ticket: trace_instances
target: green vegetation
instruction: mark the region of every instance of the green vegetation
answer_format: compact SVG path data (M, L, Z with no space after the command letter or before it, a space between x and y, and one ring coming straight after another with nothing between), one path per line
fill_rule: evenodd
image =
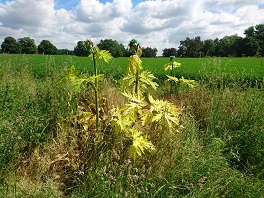
M189 79L193 79L199 81L205 81L207 84L212 79L218 79L213 81L221 83L219 84L234 83L249 86L247 85L254 86L264 81L264 58L216 58L175 58L174 61L181 63L181 67L175 69L174 77L180 78L183 76ZM59 55L61 56L25 55L16 55L0 54L0 62L12 61L15 66L19 68L21 64L25 64L31 65L30 69L36 77L44 77L51 74L52 71L58 70L58 72L66 68L70 68L73 64L77 70L78 69L84 72L92 74L93 72L93 62L88 60L87 57L65 56ZM126 66L127 58L123 57L115 58L107 64L100 65L98 72L103 74L116 80L120 79L126 71ZM168 58L142 58L143 65L145 70L150 71L159 79L159 83L163 83L167 78L165 75L166 71L164 71L164 65L168 63Z
M95 96L91 87L86 87L78 93L72 95L72 87L61 80L65 71L74 65L77 70L92 76L94 71L93 62L88 57L28 55L14 55L0 54L0 197L142 197L247 197L254 198L264 197L264 97L264 62L262 58L176 58L175 61L181 63L181 67L174 69L174 76L178 78L195 79L201 85L193 89L181 88L169 95L169 86L162 82L166 79L164 65L170 61L166 58L142 58L142 66L157 77L158 91L147 90L152 96L147 103L153 103L164 100L177 107L181 115L179 121L182 128L173 129L171 133L152 134L155 152L148 153L134 161L128 150L132 142L121 136L113 139L113 129L105 121L104 137L97 137L84 130L82 123L77 121L82 115L79 110L85 104L92 108ZM127 105L130 101L119 92L119 81L126 72L126 58L115 58L107 64L99 64L98 73L105 74L105 78L99 84L99 98L106 98L105 102L99 102L106 116L112 116L114 107ZM160 108L151 110L157 113ZM141 131L148 130L142 126ZM154 131L153 127L149 132Z

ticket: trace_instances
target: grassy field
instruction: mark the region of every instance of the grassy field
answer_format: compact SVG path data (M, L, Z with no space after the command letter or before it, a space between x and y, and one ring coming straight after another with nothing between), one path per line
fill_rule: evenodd
M169 95L169 87L163 83L164 75L163 65L170 60L166 58L142 58L144 68L151 71L159 78L160 86L153 96L158 99L165 99L176 105L181 111L181 123L184 127L179 132L167 133L156 142L157 152L146 155L134 162L126 149L126 143L119 139L106 139L105 144L95 148L87 138L87 134L83 133L76 122L76 113L79 102L85 100L91 100L91 94L89 88L75 95L70 94L71 90L70 86L61 82L62 72L73 65L81 71L91 73L92 69L92 63L88 58L67 56L17 55L0 54L0 197L136 197L226 197L259 198L264 196L264 88L263 84L264 72L263 58L217 58L175 59L183 65L174 72L176 76L199 80L200 86L193 89L181 88ZM108 64L100 66L100 71L107 76L100 86L100 95L107 99L106 111L110 112L112 108L125 102L118 90L118 86L115 82L123 75L126 69L126 58L117 58ZM108 130L110 134L115 132Z

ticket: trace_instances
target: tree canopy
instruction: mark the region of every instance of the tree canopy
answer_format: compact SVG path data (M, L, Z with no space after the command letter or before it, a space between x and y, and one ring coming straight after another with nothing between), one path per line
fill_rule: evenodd
M74 49L74 52L76 56L88 56L90 53L90 47L85 44L85 41L79 41L78 40L77 45Z
M29 37L26 37L18 39L18 43L20 43L21 49L21 53L29 54L33 54L37 52L37 46L35 44L34 39L32 39Z
M104 39L106 40L100 40L100 43L98 45L99 48L103 50L108 50L114 58L115 57L122 57L124 54L125 49L123 44L119 44L116 40L108 39Z
M51 55L57 54L57 49L50 41L46 40L42 40L40 44L38 46L38 53L39 53L42 54L40 53Z
M178 48L178 57L188 57L211 56L219 56L226 57L230 56L234 57L251 56L264 56L264 24L259 24L259 25L248 27L244 32L245 36L244 38L236 34L229 36L225 36L220 39L216 38L215 40L209 39L202 42L199 36L198 36L193 39L188 38L187 36L185 40L180 41L180 44Z
M174 48L166 48L163 50L163 54L161 54L165 57L176 56L177 54L177 50Z
M10 54L16 53L20 53L21 51L21 47L20 43L17 42L16 39L10 36L9 36L5 38L1 46L2 52L5 53L12 53Z
M181 57L197 57L201 56L201 52L203 47L203 42L202 44L201 38L202 37L198 36L193 39L191 39L188 37L184 40L180 41L180 47L179 45L178 55Z
M142 55L140 56L145 57L156 57L157 56L157 52L158 52L157 48L145 47L147 48L142 48Z

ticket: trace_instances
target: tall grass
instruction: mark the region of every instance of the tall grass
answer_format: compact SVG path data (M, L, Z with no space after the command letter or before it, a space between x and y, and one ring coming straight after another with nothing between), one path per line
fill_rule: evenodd
M209 79L200 81L200 86L192 90L180 89L174 94L168 96L168 87L162 86L156 97L165 98L177 105L182 113L181 122L184 127L180 132L165 134L157 143L157 149L155 153L146 155L134 162L126 150L127 143L122 138L113 139L111 128L107 129L104 143L95 147L90 136L81 131L75 116L78 102L91 99L88 89L76 95L69 94L72 89L66 84L62 84L60 80L63 69L70 66L74 61L69 59L55 64L53 57L45 58L43 65L35 64L30 57L24 57L24 61L11 60L0 63L0 183L0 197L172 197L247 197L254 198L264 197L264 159L264 91L261 82L257 88L250 88L235 81L227 86L221 76L217 75L210 77L209 73L202 74ZM101 90L100 95L107 99L106 113L111 114L111 109L124 101L115 84L116 79L114 69L109 67L110 72L100 86ZM46 67L38 74L37 68Z
M49 139L57 136L58 128L62 120L67 118L70 114L72 110L68 98L66 87L59 86L59 75L54 72L52 77L40 78L32 73L32 68L34 65L26 60L17 65L16 60L1 63L0 72L0 156L0 180L1 188L8 189L9 184L8 175L15 175L17 169L23 162L27 162L31 157L32 153L37 152L41 148L48 147L48 141ZM17 182L10 182L14 184Z

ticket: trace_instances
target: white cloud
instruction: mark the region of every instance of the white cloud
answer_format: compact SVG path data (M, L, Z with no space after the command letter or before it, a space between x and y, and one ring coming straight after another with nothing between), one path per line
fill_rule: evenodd
M73 49L79 40L93 39L96 44L101 39L113 39L126 45L132 38L136 38L140 42L143 47L156 47L161 55L163 49L167 47L178 47L180 40L184 40L187 37L193 38L200 35L202 40L220 38L227 35L237 34L241 36L246 28L259 24L264 23L264 10L259 7L264 1L262 0L202 0L198 1L188 0L151 0L143 1L137 5L133 5L131 0L114 0L106 3L102 3L98 0L81 0L70 10L63 9L58 5L61 0L28 0L10 0L5 3L0 3L0 44L8 36L12 36L17 39L27 36L35 39L36 44L40 44L41 40L48 39L59 48L64 48ZM72 5L72 0L68 3Z
M107 2L104 4L101 3L97 0L80 0L80 1L75 10L76 16L77 16L77 20L87 23L103 22L107 22L120 17L126 17L129 13L132 7L132 4L130 0L115 0L111 3Z
M54 17L55 10L53 9L54 5L54 4L53 0L17 0L15 1L10 1L12 2L7 1L6 4L0 4L0 19L3 26L7 26L15 29L18 28L31 27L36 26L34 27L45 26L51 26L53 25Z

